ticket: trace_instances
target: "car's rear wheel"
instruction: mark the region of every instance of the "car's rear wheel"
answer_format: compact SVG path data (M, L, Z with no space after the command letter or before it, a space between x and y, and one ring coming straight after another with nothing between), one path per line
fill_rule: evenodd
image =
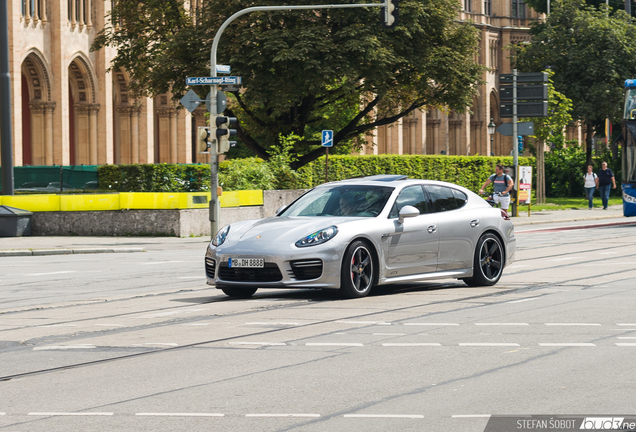
M502 276L504 261L504 251L501 242L498 237L491 233L486 233L479 238L475 251L473 269L473 277L463 279L466 284L470 286L491 286L496 284Z
M222 290L225 294L231 297L242 298L248 298L252 296L257 290L257 288L237 287L223 287Z
M347 249L344 255L341 273L341 282L340 293L343 298L360 298L368 295L375 281L373 257L367 244L363 241L354 241Z

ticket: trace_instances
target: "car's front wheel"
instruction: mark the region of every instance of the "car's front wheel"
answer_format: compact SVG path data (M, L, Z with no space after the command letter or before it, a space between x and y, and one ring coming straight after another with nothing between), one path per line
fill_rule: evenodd
M463 279L466 284L470 286L491 286L496 284L502 276L504 261L504 251L501 243L498 237L491 233L486 233L479 238L475 251L473 269L473 277Z
M373 257L367 244L363 241L354 241L347 249L344 255L341 273L341 282L340 293L343 298L360 298L368 295L374 283L374 276Z
M223 287L222 290L225 294L231 297L242 298L248 298L252 296L257 290L257 288L237 287Z

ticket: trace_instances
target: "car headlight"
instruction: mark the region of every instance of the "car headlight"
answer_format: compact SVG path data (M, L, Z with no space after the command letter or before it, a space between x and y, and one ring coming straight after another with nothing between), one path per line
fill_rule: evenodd
M338 232L338 228L335 226L330 226L330 227L322 229L311 234L297 241L295 244L298 247L304 247L318 245L324 243L328 241L335 236Z
M230 225L227 225L219 230L214 239L211 243L215 246L219 246L223 244L226 239L230 229Z

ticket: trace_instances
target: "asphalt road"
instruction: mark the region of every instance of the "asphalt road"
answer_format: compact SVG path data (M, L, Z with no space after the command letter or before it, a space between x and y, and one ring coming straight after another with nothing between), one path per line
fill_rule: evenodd
M457 280L383 288L364 299L343 301L327 291L259 291L252 300L230 300L214 288L204 286L202 261L205 243L180 250L124 254L2 258L0 274L0 431L358 431L483 431L490 414L633 414L636 389L632 363L636 352L636 250L635 226L594 227L574 230L542 226L519 229L517 259L495 288L469 288Z

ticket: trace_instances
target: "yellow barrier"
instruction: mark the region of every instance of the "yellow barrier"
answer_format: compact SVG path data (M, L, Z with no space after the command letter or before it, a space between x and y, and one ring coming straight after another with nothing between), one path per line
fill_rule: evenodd
M98 194L92 195L60 195L59 198L61 211L87 211L120 210L120 199L118 194Z
M0 197L0 204L35 212L66 211L93 211L137 209L175 209L208 208L211 194L207 192L191 192L179 193L166 192L162 193L130 193L108 194L56 195L51 194L4 196ZM221 206L225 208L244 206L263 206L263 190L250 190L244 191L224 192L219 198Z
M1 203L4 205L34 212L53 211L60 211L60 195L41 194L39 195L23 195L3 196Z

